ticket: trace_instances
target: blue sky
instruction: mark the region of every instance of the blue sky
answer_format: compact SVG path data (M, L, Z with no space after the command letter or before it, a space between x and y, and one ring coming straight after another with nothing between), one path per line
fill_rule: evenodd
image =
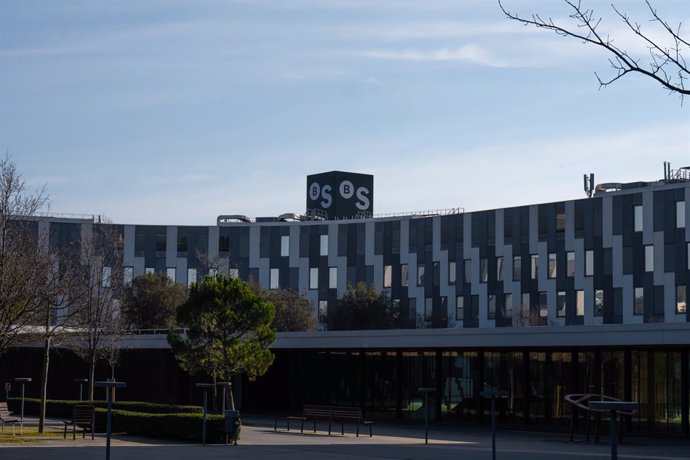
M51 212L102 214L119 223L213 224L218 214L262 216L304 211L307 174L336 170L375 174L375 213L462 207L469 211L582 197L582 174L594 171L597 182L653 180L663 177L663 160L675 167L690 165L690 106L645 78L633 76L600 91L593 71L610 76L606 53L547 32L524 27L505 19L494 0L435 1L421 0L188 1L176 0L97 1L3 0L0 4L0 149L9 152L32 188L45 184L51 198ZM604 18L602 25L621 47L644 53L613 14L608 1L582 0ZM566 19L566 6L554 0L503 0L508 9ZM655 6L671 23L690 23L686 0L656 0ZM653 28L642 0L616 2L645 28Z

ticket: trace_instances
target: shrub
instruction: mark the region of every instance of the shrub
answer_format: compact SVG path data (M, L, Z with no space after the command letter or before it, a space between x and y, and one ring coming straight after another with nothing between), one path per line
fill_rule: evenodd
M173 405L133 401L117 401L113 403L113 409L127 411L143 413L164 414L186 413L191 414L200 414L204 411L201 406ZM47 400L46 405L46 412L49 417L71 418L72 412L72 407L76 404L91 404L98 408L107 408L107 401L53 400ZM25 414L39 415L40 399L34 398L25 398ZM8 404L11 411L16 413L20 413L21 398L12 397L8 399Z

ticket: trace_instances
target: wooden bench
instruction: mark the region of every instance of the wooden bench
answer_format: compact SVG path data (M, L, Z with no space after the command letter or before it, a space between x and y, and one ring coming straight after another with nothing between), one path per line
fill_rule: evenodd
M8 406L7 402L0 402L0 431L4 431L4 425L11 423L13 428L13 437L15 434L15 424L19 422L20 420L16 418L11 416Z
M328 434L331 435L332 431L332 425L335 423L341 423L341 434L344 434L344 423L354 423L356 426L356 435L359 436L359 428L361 424L369 427L370 437L374 436L372 428L374 421L364 420L360 407L337 406L303 405L302 416L289 416L285 417L288 431L290 431L290 421L299 421L301 425L300 432L303 433L304 427L304 422L313 422L313 431L316 432L316 423L320 421L328 422ZM278 419L282 417L276 417L274 427L277 432Z
M76 432L77 428L81 428L83 431L83 438L85 438L87 430L91 430L92 439L94 439L95 419L95 407L92 405L75 405L73 408L73 412L72 419L63 421L64 425L64 435L63 440L67 435L67 430L68 426L72 426L73 430L73 439L76 439Z

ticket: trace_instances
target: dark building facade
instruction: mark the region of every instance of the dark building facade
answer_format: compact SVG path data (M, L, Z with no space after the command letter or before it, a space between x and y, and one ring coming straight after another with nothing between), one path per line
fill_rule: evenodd
M223 219L215 226L175 226L121 225L125 281L146 272L163 272L184 286L217 272L254 280L270 289L286 288L298 291L311 301L314 315L324 320L335 308L348 285L363 281L385 291L402 310L401 331L325 331L280 334L274 346L276 361L264 378L242 384L240 400L248 411L298 410L304 403L356 404L377 417L414 418L423 413L417 387L435 387L434 416L439 419L486 420L486 407L479 394L487 387L508 390L509 398L501 405L499 418L505 422L566 427L570 411L562 399L567 393L601 393L641 403L641 411L628 421L627 429L688 434L690 325L688 321L687 290L690 280L690 182L679 179L619 186L584 199L484 211L337 220ZM94 221L47 218L37 221L38 231L50 231L59 246L89 235ZM137 346L171 366L165 338L152 335L145 340L138 339L119 370L132 378L129 390L134 398L141 373L133 370ZM194 392L168 388L193 385L188 377L168 369L160 384L166 399L187 402Z

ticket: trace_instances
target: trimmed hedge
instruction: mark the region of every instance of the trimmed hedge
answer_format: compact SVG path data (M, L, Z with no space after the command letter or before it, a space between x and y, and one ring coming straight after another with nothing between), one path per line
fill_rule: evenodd
M131 435L196 442L201 442L203 411L202 407L194 406L169 405L141 402L126 401L113 403L112 419L113 427L113 432ZM75 404L91 404L97 406L95 415L97 432L106 432L107 403L103 401L86 401L48 400L46 410L48 417L70 419L72 415L72 409ZM225 442L224 419L223 415L207 414L207 443L221 443ZM25 398L25 414L38 415L40 400L33 398ZM19 414L21 398L9 398L8 404L11 411ZM132 407L139 410L126 410Z
M191 414L203 414L203 408L199 406L173 405L133 401L117 401L113 403L113 409L141 413L164 414L176 414L180 413ZM91 404L98 408L107 408L107 401L51 400L46 400L46 412L48 417L69 418L72 416L72 407L76 404ZM39 415L40 399L34 398L25 398L25 414ZM21 402L21 398L14 397L8 399L8 405L11 411L19 414Z

